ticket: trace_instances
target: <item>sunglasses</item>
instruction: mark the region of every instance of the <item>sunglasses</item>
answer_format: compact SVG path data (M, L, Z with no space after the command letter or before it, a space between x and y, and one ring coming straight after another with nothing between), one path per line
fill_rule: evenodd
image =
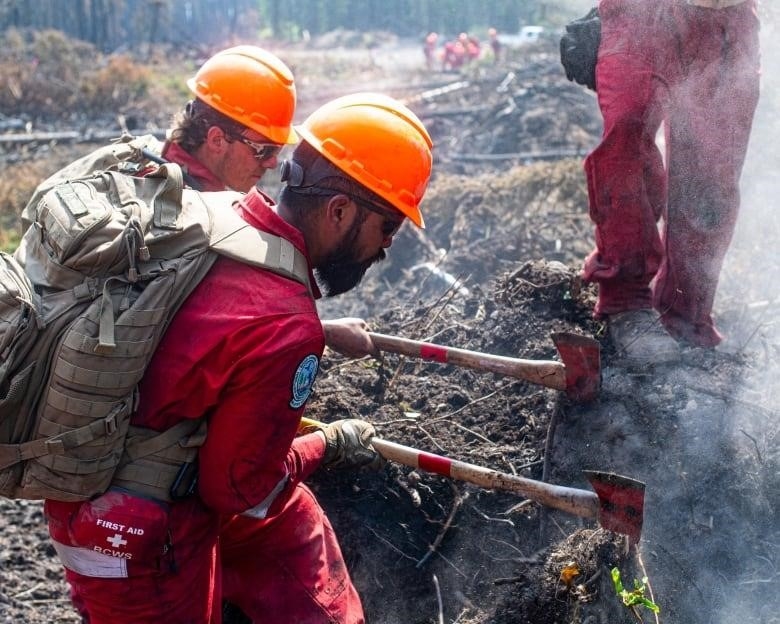
M330 196L334 196L338 194L347 194L359 207L384 217L381 232L385 239L391 238L396 235L405 220L405 216L394 210L376 203L364 197L357 196L352 193L329 188L320 188L316 186L300 187L302 186L288 186L287 188L293 192L307 195Z
M258 161L263 162L279 154L285 145L270 143L265 143L253 141L241 135L233 135L231 138L240 142L249 147L254 153L254 158Z
M403 224L405 217L399 214L394 214L393 211L375 204L363 198L358 198L353 196L352 199L361 207L384 217L384 220L381 229L382 234L385 239L392 238L398 231Z

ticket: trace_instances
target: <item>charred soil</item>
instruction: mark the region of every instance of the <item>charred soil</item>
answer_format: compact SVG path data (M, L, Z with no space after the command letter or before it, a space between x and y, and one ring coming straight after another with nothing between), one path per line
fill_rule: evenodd
M435 175L425 202L426 231L403 227L384 262L371 270L355 292L319 303L322 317L361 316L382 333L523 359L559 360L550 333L563 330L597 338L602 346L602 390L596 401L580 404L558 391L506 376L391 354L352 361L327 351L308 410L319 421L358 416L374 423L381 438L502 472L588 490L584 469L610 471L643 481L647 485L643 537L636 547L594 522L547 508L515 494L484 489L391 463L378 473L319 471L310 482L333 523L369 620L372 624L585 624L649 622L688 624L780 622L774 589L780 566L778 415L767 383L780 347L765 310L776 304L758 282L743 279L740 296L719 298L719 324L732 338L716 351L687 350L678 365L634 370L625 366L591 313L596 291L578 280L579 266L593 244L580 157L599 140L600 119L593 95L563 78L554 48L539 47L496 65L481 63L459 73L424 73L421 48L414 70L398 62L404 80L381 64L376 50L368 63L383 91L405 99L429 126L437 146ZM48 541L39 503L0 500L0 617L7 622L76 622L58 561ZM644 606L625 607L611 580L611 568L618 568L627 590L641 584L644 597L661 607L657 615ZM736 256L728 283L740 282L741 255ZM303 109L319 102L301 93ZM231 611L227 620L240 623L241 615Z

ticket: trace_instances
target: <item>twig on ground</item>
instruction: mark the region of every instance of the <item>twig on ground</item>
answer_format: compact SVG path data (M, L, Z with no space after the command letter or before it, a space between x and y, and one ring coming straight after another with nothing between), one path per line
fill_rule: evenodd
M42 587L43 583L36 583L36 584L15 594L10 597L16 600L20 599L20 597L30 594Z
M551 516L547 516L548 518L552 520L553 523L559 531L563 537L565 537L569 535L560 525L556 520L555 518Z
M538 459L540 460L536 460L522 464L515 469L516 470L522 470L526 468L529 468L544 462L544 459Z
M756 453L759 463L763 463L763 459L761 454L757 440L752 436L745 431L744 429L740 428L739 431L752 441L754 445Z
M464 274L460 274L439 299L443 302L436 314L433 315L423 329L428 330L434 322L441 314L446 307L458 293L463 284L465 284Z
M412 561L415 561L415 558L405 553L386 539L380 535L376 530L370 527L367 527L370 532L378 539L385 544L395 552L403 557Z
M429 438L434 445L442 452L447 452L426 429L422 427L418 422L417 427L425 436Z
M636 548L636 553L637 559L641 572L642 577L648 579L645 584L647 588L650 599L654 604L656 601L652 587L652 585L649 580L649 576L643 561L639 548ZM659 614L656 612L653 613L656 623L656 624L660 624Z
M472 505L471 508L480 516L487 521L503 523L509 524L510 526L515 527L514 522L508 519L500 518L494 518L489 516L477 508L476 506Z
M530 499L526 499L514 505L505 511L500 513L507 515L520 511L525 508L534 504L534 502Z
M771 312L771 311L780 300L780 296L773 299L767 306L763 308L753 330L740 347L737 352L743 355L747 347L761 328L766 325L765 320L766 315Z
M460 423L452 422L450 423L459 429L460 429L466 432L491 445L496 446L496 443L485 436L469 428L459 424Z
M439 624L444 624L443 603L439 583L436 574L433 574L433 580L435 588L437 598L438 610L438 618Z
M454 495L453 504L446 520L442 528L429 548L428 552L416 563L416 568L420 569L427 561L430 557L438 548L451 525L459 509L463 503L469 496L468 492L461 495L456 485L450 482Z
M593 584L597 580L599 579L603 571L604 566L602 566L588 579L584 581L583 586L587 587Z
M356 364L360 363L373 358L373 356L367 356L369 355L358 358L350 358L343 362L336 364L330 365L329 371L338 370ZM330 349L332 353L339 354L334 350ZM346 356L340 356L343 357L348 357Z
M491 538L491 541L496 542L503 545L508 547L515 551L521 555L521 559L527 559L526 555L520 549L506 541L495 538Z
M551 456L551 452L556 429L563 409L560 399L556 403L551 415L547 430L544 449L542 476L541 480L546 483L549 478ZM540 541L544 542L548 515L546 510L543 506L540 511L539 522L539 529Z
M502 386L496 390L486 395L484 395L473 400L454 411L446 415L432 419L431 422L434 422L438 420L449 419L461 412L480 402L484 401L493 397L497 394L511 388L514 384L520 382L513 382Z
M420 494L418 490L412 487L407 483L401 477L397 477L395 481L410 497L413 505L415 508L420 507L422 503Z

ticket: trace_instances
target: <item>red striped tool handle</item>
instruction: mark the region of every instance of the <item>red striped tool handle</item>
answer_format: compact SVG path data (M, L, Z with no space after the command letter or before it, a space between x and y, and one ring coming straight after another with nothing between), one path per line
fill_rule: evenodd
M369 332L370 337L378 349L408 356L441 363L448 363L473 369L501 374L560 390L567 390L566 370L563 363L551 360L529 360L489 354L377 333Z
M597 494L590 491L555 485L529 479L437 455L375 437L372 441L373 446L380 455L387 460L457 480L466 482L486 488L515 492L544 505L585 518L598 518L600 504ZM304 417L301 421L301 427L322 427L323 423Z

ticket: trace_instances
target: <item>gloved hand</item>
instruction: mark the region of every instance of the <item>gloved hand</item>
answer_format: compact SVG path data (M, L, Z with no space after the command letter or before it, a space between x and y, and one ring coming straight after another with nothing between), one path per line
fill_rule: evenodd
M560 55L562 66L564 67L567 79L586 86L592 90L596 90L595 70L601 37L601 23L598 9L594 7L583 17L573 21L566 25L566 32L562 37L560 43Z
M357 419L344 419L325 424L321 430L325 438L326 446L325 456L322 465L329 468L348 468L365 467L378 470L387 462L372 448L371 441L375 434L375 429L370 423Z

